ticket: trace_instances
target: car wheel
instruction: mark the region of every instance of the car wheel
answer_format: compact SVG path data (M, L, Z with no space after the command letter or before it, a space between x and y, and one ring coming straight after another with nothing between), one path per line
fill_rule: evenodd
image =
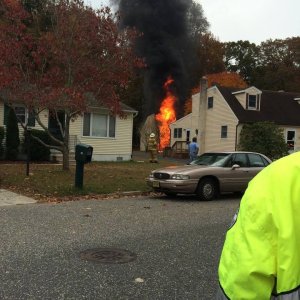
M164 192L164 194L168 197L175 197L177 194L174 192Z
M199 182L197 190L197 194L200 198L200 200L210 201L216 198L218 194L218 187L216 181L210 178L204 178Z

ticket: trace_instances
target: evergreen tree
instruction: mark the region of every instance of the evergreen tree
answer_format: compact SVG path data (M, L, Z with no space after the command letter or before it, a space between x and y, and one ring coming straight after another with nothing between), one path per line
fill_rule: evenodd
M2 157L4 152L3 143L3 142L5 135L4 127L0 126L0 160Z
M17 119L14 110L10 108L9 111L7 119L6 134L6 159L11 160L16 160L19 152L20 139L19 138L19 131Z
M288 147L284 139L283 130L274 123L272 122L257 122L253 124L247 124L243 126L240 136L239 150L245 151L249 151L258 152L264 154L273 160L284 156L288 154Z

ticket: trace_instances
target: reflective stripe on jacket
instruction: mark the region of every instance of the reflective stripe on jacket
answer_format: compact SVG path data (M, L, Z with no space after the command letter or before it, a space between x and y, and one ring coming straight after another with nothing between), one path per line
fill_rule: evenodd
M275 295L277 296L272 295L270 299L273 300L299 300L300 298L300 288L299 286L296 290L286 293L284 293L280 295ZM216 300L228 300L229 298L225 295L223 290L219 287L217 294Z
M299 299L300 273L300 151L274 162L259 173L250 183L242 199L236 223L228 230L219 265L219 279L221 287L217 299L253 299L257 300L282 299Z

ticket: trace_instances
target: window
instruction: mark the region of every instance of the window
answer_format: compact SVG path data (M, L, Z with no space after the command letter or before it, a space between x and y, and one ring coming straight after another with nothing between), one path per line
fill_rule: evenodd
M25 112L26 114L25 110L25 107L20 106L16 106L15 108L15 112L18 122L26 123L25 122L26 117Z
M116 121L115 117L105 114L90 113L86 113L84 114L83 127L83 136L102 137L115 137L115 126Z
M249 153L248 155L250 167L264 167L266 164L262 157L261 156L257 154Z
M248 98L248 108L251 109L256 109L257 107L257 99L256 95L249 95Z
M182 128L174 128L174 138L182 138Z
M221 138L227 138L227 134L228 126L221 126Z
M289 152L293 152L294 151L295 141L295 130L288 130L287 133L286 138L286 142L288 146L288 150Z
M247 157L246 154L240 153L235 155L233 160L232 165L237 164L241 167L247 167L248 165Z
M208 97L208 109L213 108L213 97Z
M26 122L28 126L34 127L35 125L35 120L34 115L25 108L25 106L14 106L14 108L18 123L23 122L21 123L26 124ZM9 106L5 104L4 107L4 125L7 125L7 119L9 112L10 107Z

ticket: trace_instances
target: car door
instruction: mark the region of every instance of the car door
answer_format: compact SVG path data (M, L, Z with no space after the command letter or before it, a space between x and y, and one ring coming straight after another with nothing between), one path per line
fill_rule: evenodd
M249 176L251 177L250 180L265 167L265 163L261 155L254 153L248 153L249 165Z
M231 159L228 161L226 166L227 170L225 178L223 178L223 185L222 190L225 191L244 191L247 187L248 183L252 177L252 175L249 171L249 164L248 160L247 153L237 153L233 155L232 155ZM233 168L234 164L240 166L236 168Z

